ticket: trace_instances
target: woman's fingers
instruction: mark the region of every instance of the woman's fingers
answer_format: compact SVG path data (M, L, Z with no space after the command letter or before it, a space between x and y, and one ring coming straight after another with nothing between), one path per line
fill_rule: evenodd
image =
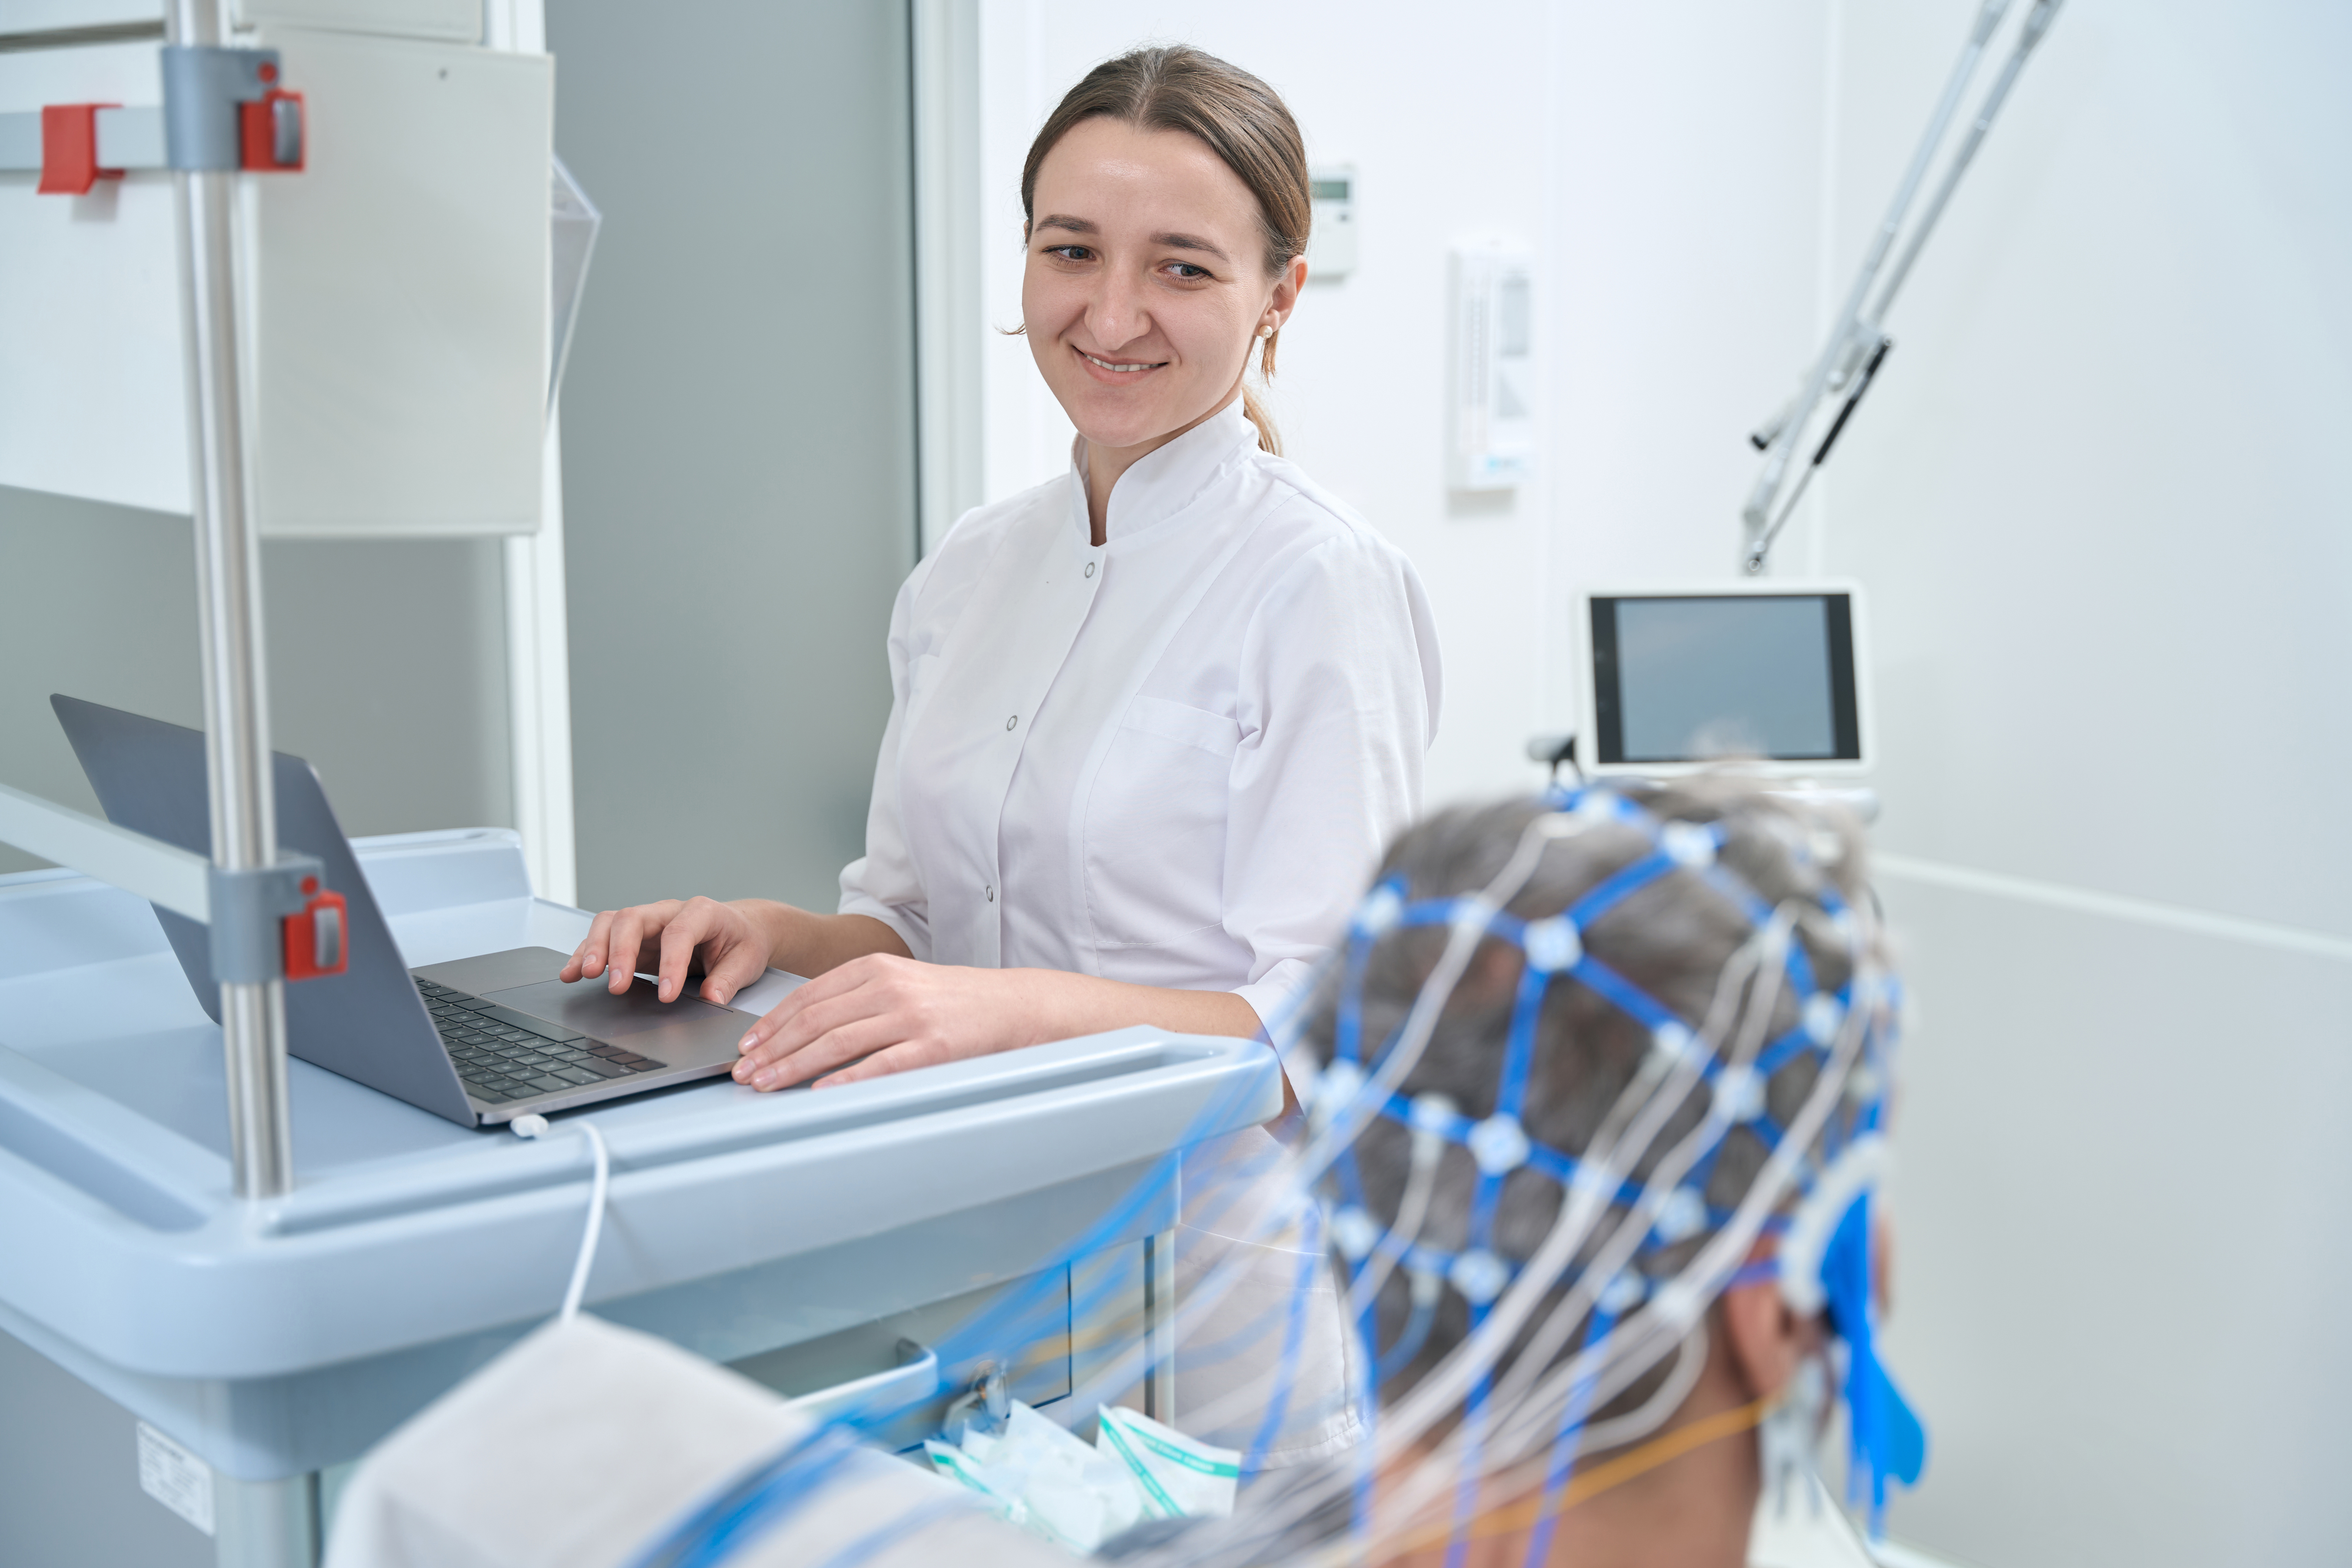
M675 1001L684 991L687 973L698 949L708 943L716 951L727 944L730 934L728 918L733 911L706 897L698 897L685 902L661 930L656 973L658 999L664 1002Z
M923 1042L904 1041L874 1052L815 1081L812 1088L833 1088L953 1059L942 1047Z
M752 1025L739 1044L739 1050L749 1056L793 1025L809 1009L847 994L870 980L869 960L858 958L804 982Z
M571 984L583 977L593 977L602 972L604 952L608 945L609 931L614 917L613 911L604 911L595 915L589 933L580 943L558 976L563 984Z
M736 1068L739 1079L763 1091L791 1087L885 1049L897 1040L898 1021L885 1015L856 1017L831 1029L791 1051L782 1052L762 1062L748 1058Z
M706 977L700 992L705 1000L722 1005L730 1003L738 992L764 976L768 967L766 954L754 949L759 945L747 941L739 941L724 948L714 963L709 954L705 955Z
M867 1019L892 1016L890 999L870 984L851 986L810 1000L806 994L816 987L814 983L788 997L755 1026L740 1047L744 1055L735 1069L739 1081L754 1082L779 1064L835 1032Z
M677 900L665 900L656 903L631 907L614 913L603 958L604 975L608 990L616 994L625 992L633 983L646 939L665 928L681 907Z
M874 953L842 965L806 984L752 1026L740 1043L741 1057L733 1072L738 1080L766 1090L814 1079L824 1088L1003 1049L1021 1042L1018 996L1001 974Z

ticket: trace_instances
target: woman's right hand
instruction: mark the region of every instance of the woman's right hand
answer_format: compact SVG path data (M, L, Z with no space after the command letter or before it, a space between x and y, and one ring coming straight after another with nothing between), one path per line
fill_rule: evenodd
M690 970L698 966L704 977L699 992L705 1000L722 1005L764 973L772 955L772 935L762 923L735 905L699 897L682 901L672 900L600 913L559 976L566 984L604 975L612 993L626 992L643 961L651 955L657 976L657 996L665 1003L682 995Z

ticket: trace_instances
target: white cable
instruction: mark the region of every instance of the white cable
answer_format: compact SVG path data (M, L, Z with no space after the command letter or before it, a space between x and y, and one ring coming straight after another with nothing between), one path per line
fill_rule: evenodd
M584 1230L559 1317L567 1320L577 1314L598 1246L609 1184L609 1152L600 1131L593 1122L583 1121L576 1125L591 1147L593 1163L590 1200ZM534 1113L517 1118L509 1125L516 1135L537 1141L549 1131L550 1124L544 1116Z
M1486 1325L1442 1361L1397 1409L1381 1414L1377 1440L1382 1458L1402 1455L1458 1401L1466 1385L1496 1363L1512 1333L1581 1249L1594 1224L1606 1215L1622 1182L1640 1162L1698 1079L1698 1064L1713 1055L1727 1033L1758 1008L1769 1016L1790 924L1783 911L1728 960L1698 1042L1706 1050L1654 1056L1628 1087L1586 1153L1588 1180L1574 1183L1551 1234L1491 1311ZM1415 1058L1467 961L1452 966L1442 961L1430 977L1381 1079L1402 1079L1412 1065L1396 1059L1409 1049ZM1565 837L1578 829L1565 816L1537 818L1523 835L1515 856L1480 897L1488 907L1501 907L1530 879L1544 839ZM1339 1483L1328 1478L1320 1485L1308 1481L1262 1514L1262 1522L1277 1531L1312 1512ZM1761 1041L1763 1019L1750 1021L1728 1055L1744 1061ZM1359 1090L1349 1109L1385 1102L1393 1082ZM1747 984L1759 969L1766 971L1773 992L1759 996ZM1292 1168L1308 1181L1320 1166L1302 1156ZM1584 1315L1580 1300L1571 1311L1554 1315L1570 1328ZM1415 1481L1435 1468L1416 1466ZM1659 1068L1667 1068L1667 1082L1658 1084Z
M1447 944L1423 984L1395 1044L1384 1054L1381 1066L1300 1149L1287 1152L1267 1178L1312 1204L1313 1186L1339 1153L1349 1149L1416 1064L1433 1033L1439 1016L1482 942L1489 935L1491 920L1532 880L1549 845L1581 834L1597 823L1568 813L1547 812L1526 824L1510 857L1486 887L1460 901L1466 911L1451 921ZM1251 1261L1238 1246L1202 1277L1191 1282L1176 1308L1173 1337L1181 1342L1245 1275ZM1287 1224L1293 1211L1280 1205L1271 1205L1230 1239L1246 1243L1261 1242ZM1123 1373L1131 1351L1105 1370L1113 1376Z

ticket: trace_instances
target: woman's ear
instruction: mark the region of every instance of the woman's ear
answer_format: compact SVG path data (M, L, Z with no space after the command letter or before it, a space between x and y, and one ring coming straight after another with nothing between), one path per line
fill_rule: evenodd
M1804 1357L1817 1348L1822 1336L1818 1320L1800 1318L1782 1298L1776 1279L1739 1284L1725 1291L1718 1302L1721 1321L1734 1366L1751 1398L1774 1398L1787 1386Z
M1281 321L1286 324L1295 310L1307 274L1307 264L1302 255L1293 258L1283 269L1277 279L1269 301L1270 307L1276 311Z

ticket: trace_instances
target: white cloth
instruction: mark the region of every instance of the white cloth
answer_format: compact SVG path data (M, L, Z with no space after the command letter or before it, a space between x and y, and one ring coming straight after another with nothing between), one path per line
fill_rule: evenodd
M864 856L843 871L841 910L885 921L919 959L984 967L1045 967L1142 984L1237 992L1270 1022L1336 938L1387 841L1419 814L1423 756L1437 726L1441 682L1436 638L1423 584L1403 555L1286 461L1263 453L1237 403L1131 466L1112 489L1104 546L1092 545L1081 458L1065 477L966 515L899 591L887 645L895 700L877 762Z
M1339 1453L1366 1435L1353 1395L1363 1368L1349 1365L1356 1341L1346 1331L1325 1232L1305 1195L1273 1178L1285 1151L1266 1130L1254 1127L1186 1149L1182 1162L1182 1206L1176 1232L1175 1279L1180 1315L1174 1358L1175 1426L1203 1441L1240 1450L1256 1468L1281 1468Z
M808 1431L811 1423L765 1389L658 1339L582 1315L539 1330L400 1427L369 1455L341 1495L325 1558L326 1568L624 1568L705 1499ZM814 1492L728 1558L730 1568L782 1568L836 1561L864 1568L921 1568L946 1561L978 1568L1066 1568L1068 1554L985 1515L968 1492L898 1458L866 1448L843 1456Z

